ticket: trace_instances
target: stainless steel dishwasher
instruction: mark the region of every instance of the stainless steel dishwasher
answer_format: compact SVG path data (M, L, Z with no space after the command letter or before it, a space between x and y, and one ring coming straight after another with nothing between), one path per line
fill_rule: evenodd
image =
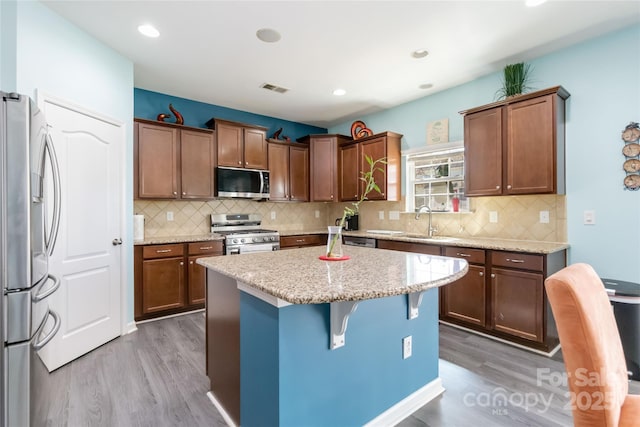
M353 246L357 246L373 248L377 248L377 242L375 238L362 237L354 236L343 236L344 245Z

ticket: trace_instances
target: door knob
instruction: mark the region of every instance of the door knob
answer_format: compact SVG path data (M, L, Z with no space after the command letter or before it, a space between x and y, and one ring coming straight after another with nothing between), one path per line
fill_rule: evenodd
M118 238L114 239L113 239L112 243L114 246L121 245L122 243L122 239Z

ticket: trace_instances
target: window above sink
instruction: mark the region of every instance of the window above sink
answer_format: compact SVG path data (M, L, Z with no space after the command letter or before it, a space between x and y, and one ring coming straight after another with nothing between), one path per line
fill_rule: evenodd
M413 212L419 207L425 205L429 206L433 212L469 212L469 201L464 195L464 152L463 141L448 143L436 148L430 147L408 150L402 153L405 158L406 184L406 212Z

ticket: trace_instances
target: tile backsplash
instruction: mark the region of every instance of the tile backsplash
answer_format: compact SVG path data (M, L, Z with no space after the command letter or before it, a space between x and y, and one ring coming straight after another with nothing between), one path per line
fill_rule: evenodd
M261 213L263 220L262 226L283 231L302 231L321 230L341 216L345 203L307 203L261 202L237 199L220 199L212 201L153 201L135 200L134 205L135 213L145 215L145 237L155 237L202 234L209 232L209 213ZM470 213L434 213L432 219L438 235L465 237L486 237L557 242L566 242L567 236L565 196L553 195L532 195L470 198ZM408 232L427 233L428 215L423 213L418 221L414 213L405 213L405 202L384 202L366 201L360 205L359 229L376 229L401 230ZM540 211L549 212L549 223L540 223ZM497 223L490 222L489 217L492 211L497 213ZM173 221L167 221L167 212L173 212Z

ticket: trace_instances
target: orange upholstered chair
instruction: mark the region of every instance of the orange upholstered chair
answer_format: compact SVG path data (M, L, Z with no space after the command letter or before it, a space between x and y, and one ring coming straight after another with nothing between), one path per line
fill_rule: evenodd
M587 264L574 264L559 271L546 279L545 286L558 329L571 397L571 403L575 427L589 426L616 427L640 426L640 395L628 395L628 374L622 346L615 318L604 285L592 267Z

